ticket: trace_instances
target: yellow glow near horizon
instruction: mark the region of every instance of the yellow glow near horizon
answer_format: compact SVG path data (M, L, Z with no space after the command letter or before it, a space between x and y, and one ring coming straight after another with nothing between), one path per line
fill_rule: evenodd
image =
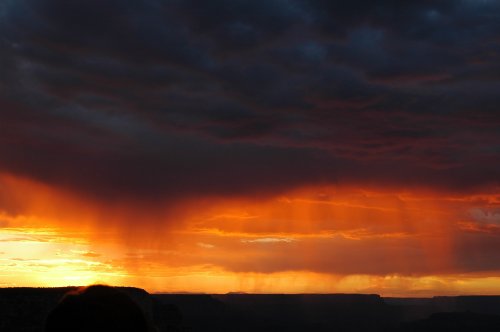
M395 192L370 189L329 187L305 188L274 197L259 199L209 199L183 203L175 210L148 209L130 202L110 206L83 200L77 196L25 180L9 178L3 182L12 193L12 209L0 207L0 286L61 286L100 283L141 287L153 292L185 292L224 293L233 291L255 293L376 293L386 296L417 296L500 293L500 279L498 271L493 268L495 258L492 249L500 232L494 212L500 207L500 195L491 194L452 196L429 192ZM481 262L486 260L486 269L476 268L478 256Z
M53 228L48 229L40 228L36 229L26 228L6 228L0 230L0 278L2 286L52 286L83 285L92 284L98 282L113 283L118 275L116 267L99 261L92 257L92 253L88 251L89 244L83 239L68 238L68 235Z
M2 229L0 233L0 261L2 286L38 286L46 287L84 285L99 283L142 287L151 292L177 292L224 293L235 291L254 293L376 293L384 296L410 296L417 297L439 295L480 294L500 294L500 277L480 275L472 276L460 275L414 276L389 275L385 276L355 275L344 276L306 271L293 271L274 273L239 273L228 271L211 265L199 266L170 267L159 262L153 267L139 266L134 270L126 269L116 255L115 260L110 256L115 248L105 257L90 251L89 243L68 241L67 236L54 230Z

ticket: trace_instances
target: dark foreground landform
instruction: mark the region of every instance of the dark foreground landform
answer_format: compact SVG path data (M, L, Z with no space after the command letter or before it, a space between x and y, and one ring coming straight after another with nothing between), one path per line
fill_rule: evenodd
M414 331L500 331L500 296L475 296L437 297L422 299L392 298L382 298L376 295L342 294L259 295L243 294L209 295L199 294L149 294L144 290L136 288L120 288L136 301L143 309L148 319L161 331L209 332L214 331L340 331L391 331L395 332ZM75 288L10 288L0 289L0 332L42 332L44 321L49 311L53 309L64 294Z

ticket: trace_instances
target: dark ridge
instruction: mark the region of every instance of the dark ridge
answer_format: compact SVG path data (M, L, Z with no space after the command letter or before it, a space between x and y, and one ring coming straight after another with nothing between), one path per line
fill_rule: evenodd
M424 299L382 298L378 295L348 294L222 294L217 295L201 294L150 294L142 289L130 287L119 287L141 306L152 325L156 326L158 332L174 332L275 331L297 332L302 331L344 331L348 332L379 331L395 332L416 331L500 331L500 296L475 296L437 297ZM0 332L42 332L45 318L67 292L77 287L62 287L60 288L10 288L0 289Z

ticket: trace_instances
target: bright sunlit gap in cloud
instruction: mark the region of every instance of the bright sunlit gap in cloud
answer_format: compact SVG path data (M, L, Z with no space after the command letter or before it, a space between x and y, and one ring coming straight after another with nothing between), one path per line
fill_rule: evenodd
M96 283L106 283L113 284L126 274L120 272L119 266L98 259L101 255L89 251L90 246L87 242L85 234L77 235L53 228L9 228L0 229L0 262L1 278L3 286L28 286L33 285L47 287L77 285L86 285Z

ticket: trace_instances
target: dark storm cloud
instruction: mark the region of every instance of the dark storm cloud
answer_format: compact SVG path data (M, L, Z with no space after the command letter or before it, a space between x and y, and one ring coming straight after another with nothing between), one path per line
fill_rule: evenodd
M500 5L494 1L282 1L200 1L196 0L98 1L18 0L0 4L0 169L5 172L26 176L96 195L122 194L129 196L153 197L200 194L237 194L271 192L311 183L340 182L375 185L408 186L416 185L465 190L498 186L500 141L500 67L497 60L500 49Z

